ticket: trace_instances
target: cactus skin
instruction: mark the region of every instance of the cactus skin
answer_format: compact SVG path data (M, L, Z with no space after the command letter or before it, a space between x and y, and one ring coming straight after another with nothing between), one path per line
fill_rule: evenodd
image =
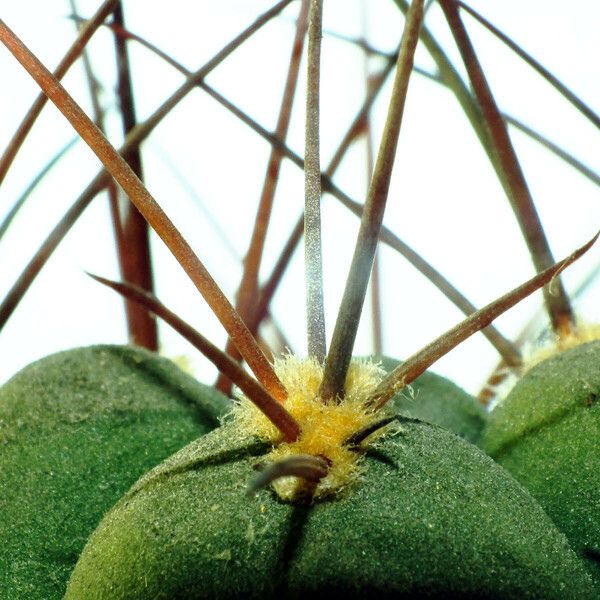
M481 446L520 481L540 503L556 524L568 537L573 547L585 560L600 589L600 402L600 342L596 341L565 351L533 367L516 385L508 396L491 414L481 440Z
M65 600L114 600L228 598L270 598L327 597L336 592L346 599L370 597L487 598L594 598L592 580L566 540L535 501L510 475L474 446L434 425L412 421L404 423L400 434L384 438L366 456L363 478L330 500L308 505L280 502L269 489L250 499L244 492L254 464L266 451L265 444L241 439L234 425L229 423L187 446L141 479L107 515L89 541L71 577Z
M486 412L482 405L472 396L448 379L430 371L427 371L410 384L411 392L406 389L395 395L389 402L392 410L404 416L415 418L437 425L473 443L477 443L486 421ZM401 362L388 357L377 357L384 369L389 373Z
M0 389L0 583L0 597L8 599L49 600L63 596L68 577L87 539L105 513L140 475L170 454L216 425L215 415L208 408L209 401L222 408L225 398L183 373L171 362L140 349L115 346L98 346L62 352L45 358L25 368Z

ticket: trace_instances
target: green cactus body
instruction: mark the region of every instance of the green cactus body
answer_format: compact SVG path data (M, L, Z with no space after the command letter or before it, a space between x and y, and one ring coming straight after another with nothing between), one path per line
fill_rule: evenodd
M439 426L466 439L472 443L476 443L485 424L486 412L482 405L472 396L448 379L428 370L410 384L410 388L406 388L391 399L390 408L394 411L404 416L420 419ZM388 357L378 357L384 369L389 373L401 362Z
M225 398L185 374L170 361L139 349L115 346L99 346L58 353L30 365L10 380L0 391L0 452L2 459L0 478L0 597L8 599L49 600L62 597L68 577L87 539L105 513L139 476L176 450L216 425L216 410L224 407Z
M594 598L590 576L563 536L535 501L510 475L474 446L431 424L407 421L396 435L383 437L365 453L362 476L334 496L311 505L283 502L269 490L250 498L244 493L255 463L263 459L268 445L241 437L234 423L229 423L185 447L141 479L108 514L88 542L70 580L65 600L108 600L228 598L320 597L339 592L344 599L375 596L449 598Z
M492 413L480 443L486 451L513 474L538 500L557 525L569 538L573 547L585 558L596 581L600 585L600 402L600 342L592 342L561 353L535 366L518 382L509 395Z

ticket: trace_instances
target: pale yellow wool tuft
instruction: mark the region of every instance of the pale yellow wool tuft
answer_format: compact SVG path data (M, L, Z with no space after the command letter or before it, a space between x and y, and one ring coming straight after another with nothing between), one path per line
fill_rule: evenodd
M523 371L525 372L537 364L559 353L588 342L595 341L600 339L600 324L588 324L580 322L571 332L560 337L554 336L553 340L546 344L528 349L524 360Z
M366 410L365 403L386 373L380 366L367 360L356 359L351 362L346 379L345 396L340 403L323 403L318 396L318 390L323 374L323 367L313 358L301 359L292 355L288 355L275 362L275 370L289 394L284 406L300 425L302 434L295 443L284 443L280 433L250 400L241 394L233 413L239 432L272 442L274 447L267 460L274 461L293 455L302 454L325 457L331 463L328 472L314 491L314 497L321 497L339 491L358 475L360 453L350 449L343 443L353 434L381 418L381 414ZM283 500L293 500L303 483L294 477L285 477L274 481L273 488Z

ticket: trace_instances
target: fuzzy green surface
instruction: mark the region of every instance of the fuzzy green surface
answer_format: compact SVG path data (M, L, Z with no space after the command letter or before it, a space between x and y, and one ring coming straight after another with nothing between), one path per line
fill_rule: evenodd
M141 475L169 455L216 425L215 415L209 407L210 402L220 411L225 399L181 371L172 362L140 349L114 346L98 346L59 353L43 359L25 368L0 389L0 599L50 600L63 597L68 577L87 539L104 514Z
M474 443L478 440L485 424L486 413L483 407L476 399L454 383L443 376L427 371L391 399L389 404L394 411L408 417L420 419L440 426ZM388 373L401 363L400 361L387 357L376 357Z
M492 413L481 440L482 447L515 476L536 498L571 541L572 545L585 559L598 585L600 583L600 342L592 342L564 352L535 366L518 382L509 395Z
M238 440L233 424L227 424L192 443L141 479L105 518L88 543L72 575L65 600L104 600L325 597L337 592L344 599L369 597L490 598L594 598L590 575L542 509L512 477L476 447L434 425L412 421L404 424L400 433L385 439L364 457L364 477L333 500L307 505L282 503L268 489L251 498L244 493L255 463L265 451L264 444Z

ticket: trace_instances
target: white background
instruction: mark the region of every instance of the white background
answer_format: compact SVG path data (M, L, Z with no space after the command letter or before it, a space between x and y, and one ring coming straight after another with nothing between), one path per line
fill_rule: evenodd
M416 74L411 81L385 223L450 279L475 304L480 307L534 274L515 219L486 157L452 93ZM201 91L195 89L142 146L147 187L179 227L232 300L241 274L240 258L247 249L270 147ZM117 271L105 195L99 196L60 246L0 335L0 382L32 360L61 349L93 343L125 343L126 334L120 299L85 276L84 269L116 279ZM529 51L595 110L600 112L600 10L593 0L562 2L552 0L479 0L472 5ZM600 136L598 130L488 32L465 14L464 18L500 107L547 136L599 173L600 169ZM171 1L167 3L125 0L125 18L129 28L159 46L190 69L197 69L272 3L246 0ZM510 131L556 259L563 257L592 236L600 225L600 194L597 187L521 133ZM207 81L268 129L275 127L299 4L295 2L211 74ZM404 358L461 319L461 313L402 258L385 247L381 250L385 354ZM0 296L4 296L37 247L100 167L96 158L80 142L39 186L0 245ZM364 55L356 46L326 34L323 43L322 124L322 165L326 165L364 97ZM0 16L51 69L55 67L75 36L67 1L59 0L3 2ZM325 29L356 38L366 32L371 45L390 52L397 45L403 21L392 0L346 0L325 0ZM54 108L47 106L0 189L0 218L39 170L75 134ZM326 321L331 335L353 248L358 220L327 195L323 202ZM216 343L225 344L224 332L160 241L152 239L158 296ZM130 46L138 116L142 121L182 83L181 75L134 42ZM265 254L265 278L303 208L303 174L289 162L284 162ZM3 150L38 90L5 49L0 48L0 146ZM306 352L302 251L297 252L271 309L296 353ZM438 363L434 369L448 376L475 393L497 361L497 355L480 333ZM114 92L114 51L110 32L100 30L89 47L94 68L103 85L102 102L108 111L111 141L121 142ZM335 177L337 185L362 202L366 187L365 145L362 141L353 147ZM213 382L215 371L175 333L161 323L161 342L166 355L188 354L201 381ZM509 337L514 337L542 302L539 293L495 323ZM303 154L304 62L288 141L291 148ZM463 72L439 7L432 5L426 21ZM63 82L89 113L90 102L82 67L78 62ZM571 291L600 260L597 247L563 276ZM597 284L577 301L577 310L588 320L600 319ZM371 353L368 308L359 331L355 354ZM388 84L375 107L373 134L378 141L389 92ZM80 14L90 17L100 2L80 0ZM424 49L417 50L417 65L431 69L434 65ZM369 60L370 69L379 70L380 59Z

